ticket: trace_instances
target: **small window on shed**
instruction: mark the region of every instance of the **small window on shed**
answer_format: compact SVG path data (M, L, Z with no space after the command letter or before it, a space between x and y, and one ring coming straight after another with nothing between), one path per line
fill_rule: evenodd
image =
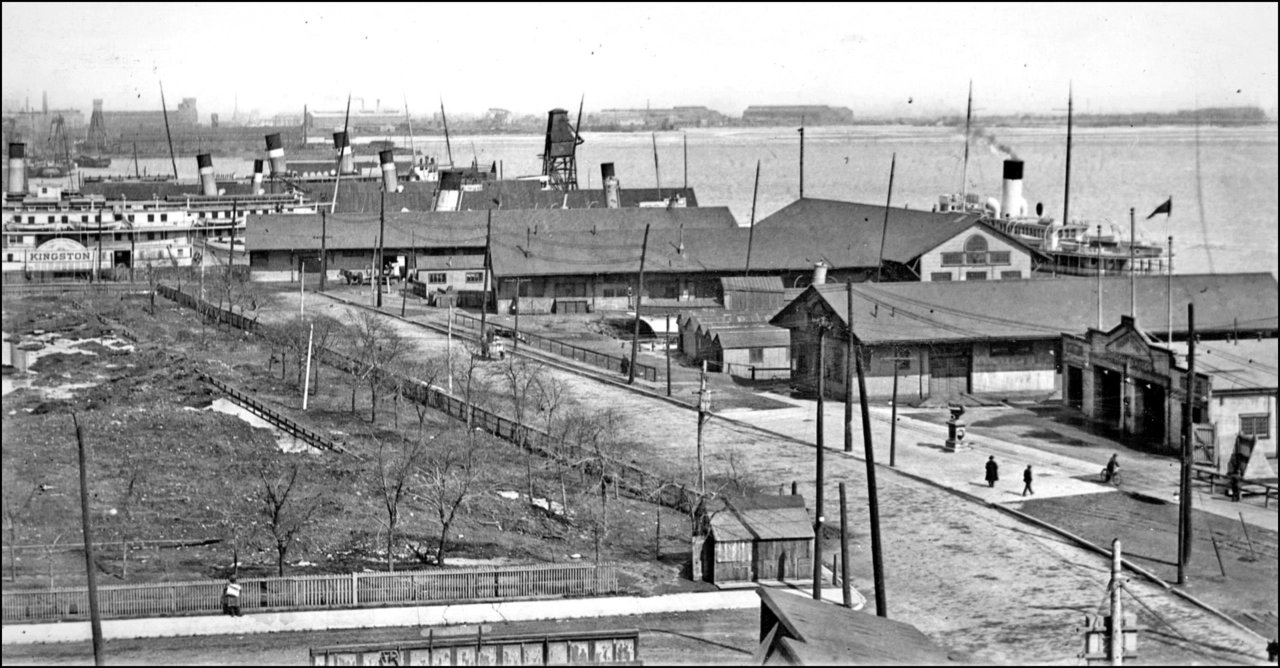
M1254 436L1260 439L1268 439L1271 437L1270 432L1270 414L1254 414L1252 415L1239 415L1239 421L1240 425L1239 430L1240 435L1245 436Z
M465 272L465 283L482 283L484 279L484 272L480 271L473 272Z
M932 272L930 275L930 281L952 281L952 272Z
M427 283L436 284L442 284L447 282L446 275L444 272L432 272L427 274Z
M749 364L762 364L764 361L764 349L761 347L754 347L748 349Z

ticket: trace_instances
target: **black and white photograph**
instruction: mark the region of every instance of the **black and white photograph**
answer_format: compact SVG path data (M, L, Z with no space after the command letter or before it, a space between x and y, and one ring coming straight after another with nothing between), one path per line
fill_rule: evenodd
M1280 651L1280 483L1276 444L1280 389L1280 5L1273 2L822 3L0 2L2 464L0 661L7 665L1276 665Z

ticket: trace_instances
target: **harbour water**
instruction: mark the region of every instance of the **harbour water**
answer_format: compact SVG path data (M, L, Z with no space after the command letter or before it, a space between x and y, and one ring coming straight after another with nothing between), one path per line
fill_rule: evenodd
M1237 128L1194 127L1076 128L1073 133L1070 218L1115 225L1128 235L1130 206L1136 210L1138 238L1162 244L1172 234L1177 273L1263 271L1278 274L1278 187L1277 126ZM805 128L804 196L880 204L886 201L891 158L896 154L892 205L931 209L940 194L958 192L963 178L963 132L954 127L852 126ZM799 197L799 136L795 127L694 129L656 134L662 187L685 185L684 137L688 145L687 180L703 206L728 206L742 226L750 221L755 161L762 163L756 217L758 221ZM1046 213L1061 219L1064 187L1065 128L994 128L977 130L970 150L969 191L998 198L1001 185L1001 163L1011 152L1025 162L1024 195L1031 207L1043 202ZM657 182L650 133L584 133L578 156L580 187L600 187L599 164L612 161L623 187L653 187ZM502 163L504 177L538 174L544 137L531 135L450 136L455 163ZM215 157L215 171L245 176L252 172L252 156ZM414 141L419 153L445 160L446 148L442 137L418 137ZM119 155L110 169L83 169L85 175L133 172L133 160ZM140 159L140 167L151 175L172 173L170 159ZM195 156L178 156L179 177L196 179ZM1174 214L1145 220L1146 215L1171 196ZM355 141L357 156L370 137ZM385 137L407 147L408 137Z

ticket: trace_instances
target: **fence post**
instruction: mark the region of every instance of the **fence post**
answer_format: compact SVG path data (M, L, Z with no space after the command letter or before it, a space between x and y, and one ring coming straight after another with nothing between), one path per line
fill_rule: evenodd
M351 585L351 603L353 607L358 606L359 602L358 595L358 579L359 573L353 572L350 579Z

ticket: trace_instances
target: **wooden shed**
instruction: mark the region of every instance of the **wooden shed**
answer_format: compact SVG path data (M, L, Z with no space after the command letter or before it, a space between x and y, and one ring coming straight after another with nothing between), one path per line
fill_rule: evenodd
M714 584L798 579L811 576L814 533L802 496L762 496L726 501L721 508L707 515L704 522L707 533L702 549L701 562L703 579Z

